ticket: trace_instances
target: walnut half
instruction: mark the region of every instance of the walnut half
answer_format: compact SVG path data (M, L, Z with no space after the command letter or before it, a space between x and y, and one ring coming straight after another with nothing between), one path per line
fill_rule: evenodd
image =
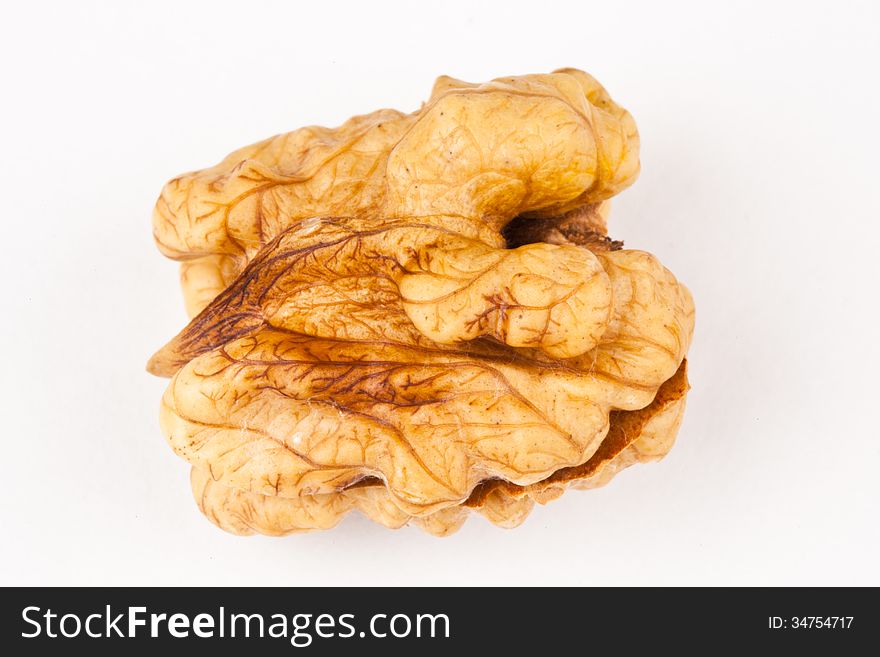
M162 400L161 425L172 448L192 465L192 489L204 514L233 533L279 534L331 527L352 508L391 528L414 522L437 536L453 532L473 509L504 528L518 525L536 502L546 503L570 487L593 488L634 462L661 458L671 446L682 417L687 384L684 358L693 332L694 308L690 293L650 253L628 250L606 236L608 198L632 183L638 172L638 137L633 120L591 76L569 68L552 74L502 78L480 86L440 77L426 105L408 116L388 109L352 119L338 129L304 128L235 152L217 166L176 178L166 185L154 211L155 239L165 254L183 261L181 279L192 322L149 361L149 371L173 378Z

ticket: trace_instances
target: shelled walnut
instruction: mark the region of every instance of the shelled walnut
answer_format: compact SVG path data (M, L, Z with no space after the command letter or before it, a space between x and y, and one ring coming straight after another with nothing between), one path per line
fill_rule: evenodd
M454 532L472 508L502 527L517 526L536 502L545 503L571 488L594 488L631 463L661 458L671 446L681 419L688 387L684 360L694 326L691 295L651 254L626 249L605 234L609 198L633 182L638 172L638 137L633 120L590 75L569 68L552 74L502 78L480 86L440 77L428 102L412 115L388 110L353 118L338 129L308 127L238 150L215 167L178 177L165 186L154 213L154 234L162 253L183 261L181 279L191 323L150 360L149 371L173 378L162 400L161 425L173 449L192 465L192 487L201 510L220 527L236 533L280 534L331 527L352 508L391 528L412 522L437 535Z

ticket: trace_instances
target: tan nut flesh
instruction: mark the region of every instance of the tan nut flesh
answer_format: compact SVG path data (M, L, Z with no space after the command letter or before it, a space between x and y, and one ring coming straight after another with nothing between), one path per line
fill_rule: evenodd
M445 535L454 532L465 521L468 511L476 511L499 527L512 528L522 523L531 511L535 502L546 503L559 497L567 488L586 489L604 485L619 471L635 463L660 459L672 448L684 411L687 386L685 360L677 373L662 386L655 400L645 410L612 412L610 430L600 449L583 465L559 470L548 478L529 486L517 486L503 480L487 480L475 489L464 503L422 516L411 516L396 504L380 481L366 480L360 485L337 492L288 498L250 493L218 483L204 468L192 467L193 494L202 512L218 526L233 533L244 535L256 533L279 535L334 527L348 511L355 509L379 524L395 529L413 521L431 533Z
M162 400L161 425L173 449L193 466L192 487L203 513L232 533L280 534L331 527L353 507L388 528L413 522L437 536L455 532L473 508L501 527L518 526L536 501L544 503L571 487L598 486L629 464L662 456L670 448L681 419L687 383L683 362L693 333L694 308L689 292L651 254L623 249L604 234L609 197L633 182L638 170L638 139L634 123L591 77L571 69L553 74L502 79L476 86L441 77L421 111L408 115L386 110L353 119L338 129L306 128L238 151L213 168L179 177L165 186L154 216L155 237L164 254L183 260L181 279L192 322L150 360L149 371L173 378Z

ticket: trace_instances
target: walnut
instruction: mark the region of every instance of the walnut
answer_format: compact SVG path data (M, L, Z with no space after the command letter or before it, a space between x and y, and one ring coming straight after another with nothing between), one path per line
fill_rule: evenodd
M522 523L535 501L546 504L567 489L600 486L625 466L662 457L671 446L681 420L687 385L685 355L693 332L694 308L688 291L651 254L626 249L605 234L609 198L633 182L638 172L638 137L633 120L590 75L569 68L552 74L502 78L480 86L440 77L427 104L411 115L385 110L352 119L338 129L304 128L237 151L213 168L181 176L166 184L154 213L154 236L163 253L183 261L181 279L191 323L150 360L149 371L173 378L162 400L161 423L171 447L192 465L192 488L201 510L218 525L234 533L280 534L331 527L352 508L391 528L411 522L436 535L452 533L474 509L501 527Z

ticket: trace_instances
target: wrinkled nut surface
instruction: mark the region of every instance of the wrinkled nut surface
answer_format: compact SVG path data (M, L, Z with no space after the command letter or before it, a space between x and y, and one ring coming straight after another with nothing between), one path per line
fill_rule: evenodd
M277 535L332 527L352 508L392 529L413 522L434 535L452 534L473 509L503 528L521 524L535 502L546 503L570 488L595 488L632 463L660 458L671 448L683 413L687 385L685 355L693 332L694 310L690 293L650 253L628 250L606 236L607 199L633 182L638 172L638 138L634 122L591 76L568 68L553 74L503 78L480 86L440 77L428 102L413 115L384 110L352 119L338 129L304 128L234 152L219 165L174 179L165 186L154 213L154 236L164 254L182 260L181 281L191 323L149 361L150 372L173 377L161 403L161 425L172 448L192 465L192 490L204 515L229 532Z

